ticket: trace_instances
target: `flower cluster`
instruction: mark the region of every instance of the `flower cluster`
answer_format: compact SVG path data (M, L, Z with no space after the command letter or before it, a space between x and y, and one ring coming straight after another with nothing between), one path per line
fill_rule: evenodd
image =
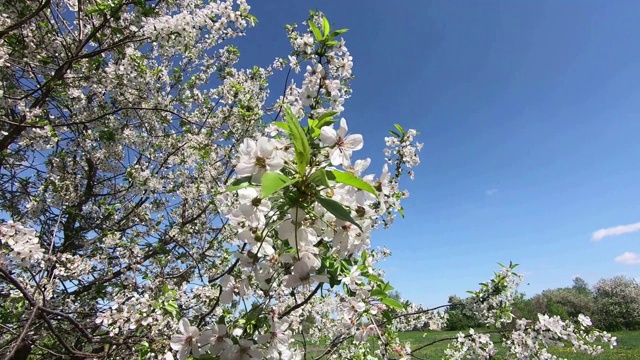
M5 224L0 224L0 266L8 267L10 261L24 267L28 267L43 260L44 256L44 251L41 246L35 230L34 229L26 228L20 224L10 221Z
M556 359L557 357L548 353L548 346L564 347L566 342L570 343L574 352L583 352L592 355L599 355L603 350L601 346L591 344L597 341L607 344L612 348L616 345L616 338L609 334L592 329L590 318L580 315L577 324L563 321L557 316L550 317L546 315L538 314L538 320L532 327L528 326L528 321L523 319L517 321L516 329L505 344L513 358L520 359L538 358L545 359Z
M447 358L452 360L469 359L477 359L490 360L497 352L493 342L488 334L476 333L473 329L469 329L469 334L459 333L456 340L444 351Z

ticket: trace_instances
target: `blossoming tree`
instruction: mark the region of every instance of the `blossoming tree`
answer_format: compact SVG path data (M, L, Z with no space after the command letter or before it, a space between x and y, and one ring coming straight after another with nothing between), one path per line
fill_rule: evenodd
M389 297L392 288L375 264L390 253L370 248L371 231L391 225L407 194L398 181L419 163L416 131L396 125L386 140L385 163L379 175L369 171L370 159L355 159L355 152L363 147L363 136L351 132L341 114L352 77L352 59L341 37L347 30L336 30L321 13L312 12L303 31L288 25L287 33L293 49L287 60L277 59L267 68L238 69L239 50L224 41L242 35L256 21L245 1L155 0L17 0L0 3L0 206L2 221L0 225L0 353L6 359L45 358L147 358L294 359L314 354L314 358L408 358L416 348L398 341L397 332L427 322L443 321L440 313ZM616 343L614 338L590 328L588 317L574 324L541 315L537 324L520 321L504 343L513 359L547 355L547 346L569 341L575 349L595 354L602 350L593 341ZM474 294L474 308L487 324L496 328L512 320L509 303L520 278L509 264ZM454 358L490 358L496 351L487 334L471 331L456 338L445 355ZM269 96L269 77L279 70L289 71L282 96Z

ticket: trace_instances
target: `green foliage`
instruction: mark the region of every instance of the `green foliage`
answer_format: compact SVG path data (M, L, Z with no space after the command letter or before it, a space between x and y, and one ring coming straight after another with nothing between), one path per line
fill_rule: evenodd
M572 288L558 288L560 289L547 290L533 298L534 308L539 312L559 316L564 320L577 318L580 313L591 317L593 310L593 299L589 294L578 291Z
M512 312L514 315L514 321L512 325L515 325L515 319L519 319L524 318L530 320L536 319L537 317L538 311L535 309L533 300L525 298L525 293L519 292L514 296L513 308Z
M594 287L594 297L595 305L594 324L599 327L609 331L624 330L640 330L640 285L633 279L622 276L617 276L610 279L601 279Z
M231 192L250 186L252 186L251 181L252 176L246 176L234 180L231 183L226 189L226 191Z
M300 125L298 120L287 105L285 108L285 115L287 127L293 143L296 156L296 161L300 175L303 176L309 163L311 150L310 149L306 134Z
M352 223L362 231L362 227L351 217L350 212L346 209L341 204L334 200L318 195L316 199L320 205L328 211L338 219L348 222Z
M592 317L594 310L594 304L591 292L586 282L583 279L577 278L574 281L574 286L569 288L559 288L546 290L526 300L524 293L519 293L514 300L514 315L515 319L522 318L535 321L539 313L554 316L558 316L564 320L575 320L581 314Z
M340 183L351 186L358 189L366 191L376 196L377 196L377 192L370 184L358 177L351 173L341 171L337 170L328 170L326 173L328 180L334 181Z
M322 47L330 46L334 46L339 43L334 39L340 35L348 31L347 29L342 29L336 30L332 32L331 29L330 24L327 18L323 16L322 21L322 29L318 28L318 27L311 19L317 14L313 11L310 11L310 18L308 22L316 40L320 43Z
M288 186L296 182L296 180L293 180L282 174L275 172L266 172L262 178L262 187L261 198L267 198L271 195L279 190Z
M618 276L613 278L600 280L592 290L584 279L578 277L574 279L572 287L545 290L527 300L521 292L514 301L514 312L515 318L525 318L529 320L536 320L538 312L554 316L558 316L564 320L575 320L581 314L590 317L596 327L607 331L640 330L640 286L635 280L622 276ZM459 321L454 318L452 322Z
M449 297L448 303L452 305L446 310L447 316L447 322L444 328L450 331L464 331L470 328L477 328L483 326L476 315L470 310L470 298L462 299L454 295Z
M588 284L585 280L580 277L577 277L573 279L573 284L572 289L577 293L586 296L592 296L593 294Z

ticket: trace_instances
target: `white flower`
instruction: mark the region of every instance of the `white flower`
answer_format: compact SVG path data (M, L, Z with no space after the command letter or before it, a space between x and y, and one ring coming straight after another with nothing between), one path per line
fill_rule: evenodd
M237 344L235 344L221 353L220 360L242 360L259 359L263 358L262 353L258 350L254 348L254 344L252 341L244 339L240 339Z
M346 319L350 320L355 319L358 314L363 312L366 308L366 305L361 301L357 299L351 299L346 302L342 304L343 315Z
M578 317L579 322L585 327L588 327L592 325L590 318L582 314L579 314Z
M309 285L316 282L321 283L328 283L329 279L325 276L321 275L311 274L311 269L309 265L306 261L299 261L293 265L293 273L284 277L285 286L289 288L294 288L299 286L305 284Z
M235 170L239 176L252 176L251 182L260 183L263 174L267 171L279 171L284 165L283 159L277 156L275 147L274 140L264 137L260 137L257 142L252 139L245 139L238 149L240 159Z
M211 354L215 356L219 355L223 351L229 347L233 344L231 340L227 336L227 329L226 325L218 324L211 329L204 332L201 337L203 344L208 344L208 349Z
M184 318L182 318L179 323L179 329L181 333L173 336L170 341L170 345L172 349L178 351L178 360L185 360L191 352L197 359L200 355L199 342L207 341L206 336L201 338L199 331L196 326L191 326L188 320Z
M361 273L357 266L353 266L350 271L349 275L341 278L343 284L347 285L350 289L354 291L357 290L358 286L357 285L362 282L361 279L360 273L361 275Z
M293 56L289 55L288 57L291 68L293 69L296 74L299 73L300 69L300 64L297 59Z
M319 249L313 246L299 246L297 249L297 256L300 261L306 262L310 269L314 271L320 268L321 264L320 260L315 256L319 254ZM287 253L280 256L280 261L288 263L293 263L296 258L296 254L292 253Z
M358 248L358 247L367 243L367 241L364 235L370 228L370 221L365 221L360 224L365 231L364 233L355 225L350 222L342 221L344 220L336 220L336 230L332 240L334 251L343 256L354 253Z
M291 247L298 249L304 246L312 247L317 241L317 234L312 228L301 226L306 216L303 210L299 208L292 208L288 211L292 219L283 221L278 228L278 233L279 237L288 241Z
M375 325L370 325L366 326L362 325L358 329L355 334L355 335L354 339L358 342L364 342L370 336L376 333L376 330Z
M352 170L355 176L361 176L364 172L369 166L371 162L371 158L367 158L365 159L360 159L356 161L352 167Z
M19 261L19 265L26 267L38 262L44 258L44 249L40 246L39 239L35 230L30 228L26 228L19 223L15 223L10 221L5 225L0 223L0 244L4 243L12 249L11 256L17 261Z
M248 187L238 190L239 204L238 206L228 217L233 225L238 225L246 222L245 225L253 227L261 227L265 222L265 215L270 211L270 203L267 201L260 198L258 190L255 188Z
M353 151L361 149L363 146L363 140L362 135L358 134L346 135L348 130L346 121L343 117L340 122L340 127L337 132L332 127L328 126L322 127L320 136L323 144L332 148L329 152L331 164L335 166L340 165L346 167L350 166L350 160Z
M264 343L269 342L270 344L267 350L267 357L274 358L286 358L292 356L291 352L288 348L289 342L290 332L288 331L289 323L276 320L272 322L271 321L269 333L258 336L258 343Z
M389 195L391 191L390 176L388 169L388 165L384 164L381 176L379 180L377 185L378 189L376 189L386 195Z
M223 290L220 296L220 302L223 304L228 304L232 302L234 295L241 297L243 297L249 289L249 285L247 279L241 279L240 283L236 283L233 277L227 274L222 277L220 281L220 284Z

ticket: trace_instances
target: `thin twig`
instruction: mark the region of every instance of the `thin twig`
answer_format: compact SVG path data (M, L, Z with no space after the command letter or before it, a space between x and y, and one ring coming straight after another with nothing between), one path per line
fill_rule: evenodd
M35 317L39 309L40 308L36 305L37 306L33 307L32 312L27 321L22 332L19 337L18 337L12 350L5 358L5 360L11 360L21 345L27 334L30 328L31 324Z

